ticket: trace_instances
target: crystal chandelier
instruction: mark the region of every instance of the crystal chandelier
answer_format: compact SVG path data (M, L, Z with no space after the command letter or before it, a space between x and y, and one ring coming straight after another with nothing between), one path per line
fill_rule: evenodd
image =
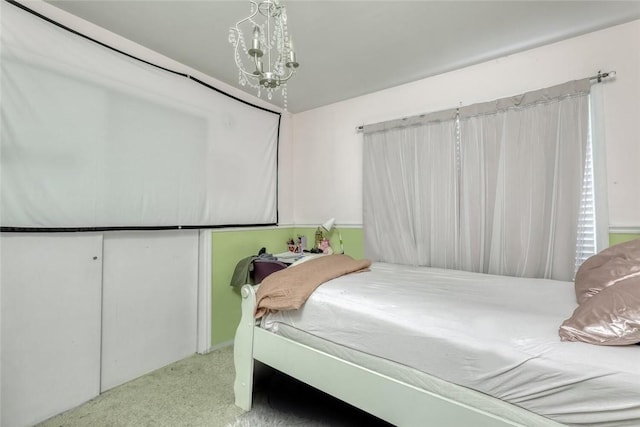
M247 85L258 90L257 96L261 96L262 89L266 91L268 99L272 100L273 92L281 88L285 111L287 106L286 82L294 75L299 65L296 58L291 37L288 32L286 7L277 0L265 0L258 2L251 0L251 12L249 16L237 22L234 27L230 27L229 36L229 41L234 47L236 64L239 70L239 83L243 86ZM243 33L243 29L251 34L251 41L248 49ZM241 52L247 56L249 61L248 68L243 64Z

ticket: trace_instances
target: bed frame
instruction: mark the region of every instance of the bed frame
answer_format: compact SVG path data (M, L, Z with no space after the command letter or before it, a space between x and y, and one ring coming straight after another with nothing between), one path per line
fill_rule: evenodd
M335 397L397 426L458 426L462 427L517 426L525 425L489 412L482 408L482 402L497 399L472 390L468 391L476 394L477 407L468 405L389 377L263 329L258 326L254 317L256 302L255 288L249 284L241 288L242 302L242 317L236 333L234 347L234 358L236 373L234 388L236 405L246 411L251 410L255 361L261 362ZM560 424L540 416L534 426L562 426ZM516 408L530 415L525 409Z

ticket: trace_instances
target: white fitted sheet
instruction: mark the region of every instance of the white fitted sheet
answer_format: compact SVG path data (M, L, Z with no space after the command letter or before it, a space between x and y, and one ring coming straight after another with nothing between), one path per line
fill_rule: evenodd
M352 274L327 282L316 290L300 310L270 314L262 321L263 327L277 332L280 322L323 339L366 353L394 361L450 382L488 394L564 424L574 425L640 426L640 346L610 347L560 341L557 331L562 321L570 316L576 306L573 283L538 279L524 279L448 270L374 263L370 272Z

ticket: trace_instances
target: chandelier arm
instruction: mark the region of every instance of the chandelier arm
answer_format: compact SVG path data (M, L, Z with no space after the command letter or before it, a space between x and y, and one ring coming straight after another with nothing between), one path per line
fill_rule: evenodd
M259 10L258 4L253 0L249 0L253 7L253 13L245 18L237 21L233 29L236 33L237 40L235 44L235 62L240 72L241 72L246 76L252 78L256 78L257 76L251 72L245 71L243 64L239 60L239 54L238 50L240 45L240 37L242 33L239 27L241 24L247 21L254 22L253 19L257 14ZM255 60L256 64L257 67L257 60Z
M285 77L281 77L280 80L279 78L280 82L286 82L294 75L295 71L293 69L289 69L289 72L287 76Z
M261 77L264 73L259 63L259 60L257 55L253 55L254 65L255 63L256 70L259 74L257 75L253 73L251 73L251 75L257 78Z
M254 13L245 18L240 20L235 24L235 28L238 33L240 33L239 25L240 25L246 21L249 20L252 22L254 22L252 18L255 17L258 12L258 5L255 1L251 0L250 1L250 2L254 7Z
M235 47L235 52L237 54L233 56L235 56L235 62L240 72L241 72L248 77L256 78L256 75L245 70L243 64L239 61L238 57L239 59L238 51L240 43L238 42Z
M266 35L266 39L268 43L269 48L267 49L268 61L268 71L272 73L272 65L271 50L277 46L272 45L271 38L272 38L271 27L271 20L276 18L275 12L271 9L274 7L270 2L268 9L268 15L266 15L266 28L267 26Z

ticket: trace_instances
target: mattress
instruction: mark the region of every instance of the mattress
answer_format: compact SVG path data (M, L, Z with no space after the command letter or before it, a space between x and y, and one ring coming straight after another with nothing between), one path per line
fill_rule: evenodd
M271 313L263 319L262 326L277 333L281 330L294 329L364 354L386 359L454 384L487 394L561 423L569 425L640 426L640 346L607 347L575 342L561 342L558 336L558 327L577 306L572 282L505 277L458 271L374 263L369 272L352 274L327 282L316 290L300 310Z

